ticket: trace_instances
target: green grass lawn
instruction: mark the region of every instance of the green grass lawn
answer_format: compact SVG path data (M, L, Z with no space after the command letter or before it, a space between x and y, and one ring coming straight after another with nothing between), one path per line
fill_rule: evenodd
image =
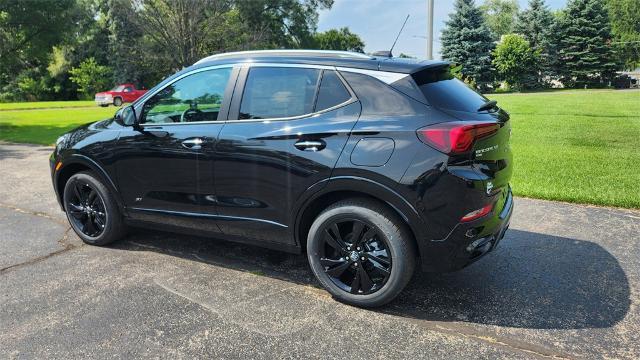
M100 107L91 102L88 107L86 102L67 102L69 106L65 108L44 108L24 110L0 110L0 140L48 145L54 143L58 136L82 124L108 118L113 116L117 108L112 106L104 108ZM22 104L0 104L0 107L4 105L8 108ZM37 103L21 103L33 105ZM61 102L55 102L60 106Z
M511 113L513 131L512 144L515 160L512 184L514 192L519 196L631 208L640 208L640 91L586 90L496 95L488 96L498 101L499 105ZM116 109L112 107L102 108L96 106L91 102L0 104L0 140L41 144L52 144L59 135L81 124L113 116Z
M498 101L499 105L510 112L512 121L512 145L515 166L512 184L515 194L527 197L632 208L640 208L640 91L567 91L521 94L505 94L488 96Z

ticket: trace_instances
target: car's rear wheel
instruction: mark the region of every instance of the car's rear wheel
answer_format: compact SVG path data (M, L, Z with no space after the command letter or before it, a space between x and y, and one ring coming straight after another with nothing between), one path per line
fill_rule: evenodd
M336 203L328 208L319 215L310 228L307 245L308 258L312 269L319 281L336 299L356 306L369 307L381 306L394 299L405 287L413 275L415 266L415 252L410 234L405 225L394 213L378 202L367 199L351 199Z
M102 182L89 172L81 172L71 176L65 185L63 197L65 211L69 222L77 235L87 244L103 246L121 238L125 232L125 225L114 197Z
M119 107L121 106L123 102L121 98L120 97L116 97L115 99L114 97L113 104L114 106Z

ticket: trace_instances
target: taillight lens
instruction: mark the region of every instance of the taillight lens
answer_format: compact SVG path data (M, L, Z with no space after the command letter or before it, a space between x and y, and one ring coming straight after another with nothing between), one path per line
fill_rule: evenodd
M468 222L482 217L485 216L490 213L493 207L493 203L487 205L480 209L471 212L462 217L460 221L463 222Z
M472 148L474 142L479 139L489 136L497 132L499 128L499 124L495 123L477 122L446 122L425 127L417 130L418 138L424 143L431 146L440 151L447 154L459 154L467 152Z

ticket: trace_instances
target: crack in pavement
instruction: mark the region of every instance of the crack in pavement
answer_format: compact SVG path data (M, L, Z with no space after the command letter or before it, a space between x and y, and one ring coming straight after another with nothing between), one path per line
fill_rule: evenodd
M18 212L24 214L36 216L45 218L47 219L63 225L67 225L67 223L46 213L37 211L33 211L22 209L13 205L0 203L0 207L1 207Z
M467 325L447 322L412 319L397 313L389 312L388 314L400 317L406 319L420 327L433 331L445 334L454 335L466 338L474 339L490 345L501 347L521 352L527 353L544 358L560 359L567 360L576 358L576 355L571 355L556 352L543 346L531 343L515 340L514 339L501 337L489 331L484 331L471 325Z
M62 254L71 250L82 246L82 244L76 245L73 244L68 241L69 237L69 232L73 229L65 223L62 224L67 226L62 237L56 241L63 248L41 256L36 257L20 263L11 265L0 269L0 275L14 269L35 264L55 256ZM0 206L24 214L42 217L53 221L57 223L62 223L55 219L46 214L37 212L31 212L11 206L4 204L0 204Z

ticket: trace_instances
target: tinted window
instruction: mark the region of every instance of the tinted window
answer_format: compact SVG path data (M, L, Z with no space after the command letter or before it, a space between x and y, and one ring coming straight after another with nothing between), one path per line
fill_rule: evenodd
M362 115L384 116L391 115L395 116L402 115L413 115L424 111L424 105L415 101L389 86L383 82L368 75L343 71L341 73L362 104Z
M323 74L316 104L315 111L323 110L340 104L345 102L352 97L338 76L335 71L325 70Z
M145 103L143 109L143 123L164 123L210 121L216 121L223 100L224 92L232 70L231 68L222 68L195 73L179 80L161 90Z
M306 114L313 112L314 102L319 79L320 70L315 69L293 68L255 67L250 69L242 98L240 110L240 119L261 119L291 117Z
M455 77L450 70L449 66L433 69L425 70L413 75L414 79L429 103L436 107L458 111L472 112L476 112L479 107L488 101L485 97L477 93Z

